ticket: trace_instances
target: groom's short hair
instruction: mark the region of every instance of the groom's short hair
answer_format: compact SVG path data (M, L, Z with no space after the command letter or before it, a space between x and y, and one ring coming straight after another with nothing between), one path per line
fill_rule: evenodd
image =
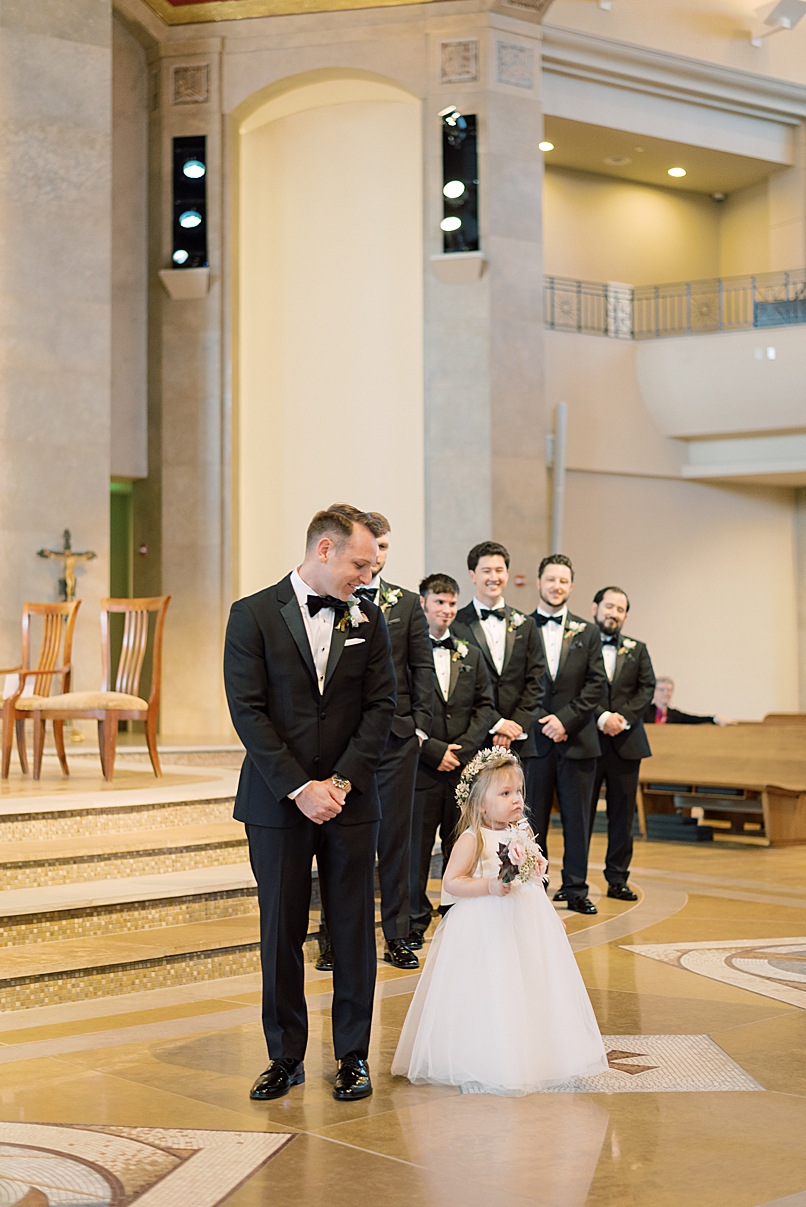
M375 535L372 522L369 515L347 504L340 504L316 513L308 526L306 537L306 549L310 549L324 537L331 538L337 548L341 548L348 543L352 535L354 524L358 523L367 528Z
M328 511L337 512L351 520L362 524L368 528L376 539L391 531L390 525L385 516L378 512L364 512L350 504L344 503L335 503L330 505Z

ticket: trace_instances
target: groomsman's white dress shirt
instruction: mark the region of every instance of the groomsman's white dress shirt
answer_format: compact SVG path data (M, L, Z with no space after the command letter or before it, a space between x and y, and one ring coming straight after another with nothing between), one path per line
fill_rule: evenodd
M307 604L307 596L319 593L306 584L296 569L291 572L291 584L295 593L307 634L317 676L319 691L323 693L325 676L332 640L335 612L329 607L320 609L315 616L311 616ZM287 795L294 800L312 780Z
M496 619L490 616L486 620L481 618L482 609L487 610L487 605L481 603L478 599L474 597L473 604L486 638L494 664L499 675L502 673L505 658L507 625L505 618L505 600L501 599L495 610L500 610L502 619ZM496 733L507 718L501 718L488 732L492 734ZM528 733L523 732L514 740L521 741L528 737Z
M543 639L548 668L552 679L556 679L559 666L564 630L568 609L566 605L556 616L560 623L551 620L539 628ZM537 610L539 615L548 616L551 615L539 606Z
M614 677L618 652L616 644L602 642L602 652L605 669L608 680L612 683ZM611 711L604 711L596 723L600 731L604 731L604 726L612 714ZM630 729L631 725L625 725L625 729Z
M449 692L450 676L451 651L447 649L434 647L432 651L437 680L444 700L447 701ZM440 640L452 637L449 629Z

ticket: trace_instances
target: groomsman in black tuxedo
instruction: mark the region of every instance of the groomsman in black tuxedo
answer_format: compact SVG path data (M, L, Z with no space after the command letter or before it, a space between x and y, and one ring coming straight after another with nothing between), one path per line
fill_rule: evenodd
M633 847L632 832L641 759L652 755L642 717L655 689L655 677L646 644L623 635L622 631L630 605L625 591L621 587L610 586L597 591L592 606L593 618L599 631L607 682L603 698L594 712L600 735L601 755L597 761L592 798L591 829L595 815L602 784L606 787L608 841L604 875L608 883L608 897L624 901L637 901L637 896L627 884Z
M378 873L380 888L382 927L386 943L384 959L400 969L419 968L419 961L407 944L410 928L410 884L411 834L415 783L420 747L430 733L433 719L434 668L427 623L417 594L387 581L382 575L389 552L391 532L388 520L381 513L369 512L378 549L369 584L356 590L358 597L379 606L388 626L397 679L397 706L388 743L375 777L381 802L381 818L378 842ZM328 946L317 962L317 968L333 969L332 952ZM353 509L341 503L331 507L352 516Z
M495 708L490 732L493 744L512 750L524 761L533 756L535 751L532 729L537 713L546 665L542 642L532 619L505 604L504 594L509 578L510 556L505 546L492 542L484 542L471 549L467 558L469 576L475 587L475 596L472 602L458 610L453 628L454 636L464 638L479 648L484 656L493 689Z
M428 624L436 685L432 734L421 746L415 793L411 867L411 928L409 948L420 949L431 918L431 904L426 891L434 842L439 828L443 855L443 872L455 838L455 829L459 816L455 793L462 769L485 744L494 713L492 690L481 651L469 642L453 636L451 629L457 613L459 586L449 575L433 574L424 579L420 585L421 604Z
M587 867L590 832L590 801L600 748L594 714L607 684L597 626L570 613L566 603L573 588L573 567L566 555L554 554L542 560L537 581L540 602L532 616L542 637L547 665L543 694L533 732L536 754L526 764L526 793L528 813L539 844L546 853L551 810L556 790L563 825L564 851L561 888L554 900L565 900L569 909L584 914L598 913L588 896Z
M376 968L374 908L375 858L380 809L375 772L385 749L395 711L395 675L388 630L378 607L355 599L354 590L370 581L378 551L369 516L353 520L335 511L318 512L309 525L304 562L278 583L232 605L225 645L225 683L233 724L246 749L235 805L235 818L245 823L260 909L264 1031L271 1063L252 1088L251 1097L259 1101L280 1097L305 1079L303 1060L307 1041L303 948L308 929L312 860L315 855L335 956L332 1015L334 1045L338 1068L333 1097L350 1102L373 1092L367 1062Z

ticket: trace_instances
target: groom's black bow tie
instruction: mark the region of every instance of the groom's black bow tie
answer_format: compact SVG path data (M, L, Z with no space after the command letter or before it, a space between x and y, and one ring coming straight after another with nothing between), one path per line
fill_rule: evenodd
M543 627L550 621L559 625L563 625L564 617L561 615L557 615L547 616L537 612L534 617L538 627Z
M375 604L378 592L378 588L362 587L355 591L356 596L360 599Z
M309 595L307 598L307 605L309 613L311 617L315 616L321 609L328 608L332 608L335 612L344 614L350 606L346 602L332 596Z
M504 608L486 609L482 608L480 611L480 617L483 622L490 618L494 618L498 620L506 620Z
M452 639L449 636L439 640L431 636L432 648L435 649L444 649L452 651L454 648Z
M610 636L602 636L601 640L603 645L617 645L618 640L617 635L612 635Z

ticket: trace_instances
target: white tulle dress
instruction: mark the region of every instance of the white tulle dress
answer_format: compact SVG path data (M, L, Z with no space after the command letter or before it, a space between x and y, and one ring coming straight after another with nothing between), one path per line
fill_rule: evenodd
M403 1027L391 1071L414 1082L460 1086L464 1092L521 1095L550 1089L576 1076L589 1076L607 1070L606 1054L588 995L562 924L540 882L514 883L510 895L455 899L443 893L443 902L455 902L437 929ZM501 865L497 854L502 832L483 829L484 851L474 875L496 877Z

